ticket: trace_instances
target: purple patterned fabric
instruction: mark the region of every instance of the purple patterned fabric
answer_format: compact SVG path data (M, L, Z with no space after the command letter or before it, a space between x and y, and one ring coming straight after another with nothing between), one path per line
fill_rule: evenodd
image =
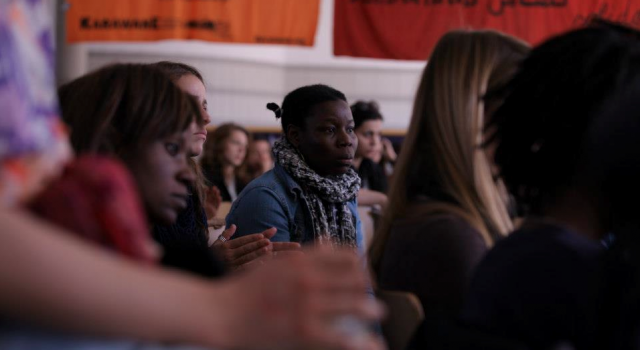
M50 7L43 0L0 0L0 159L19 156L29 153L44 152L50 149L65 136L60 126L55 86L54 69L53 18Z
M50 2L42 0L0 0L0 204L10 206L20 204L41 189L48 179L57 174L71 154L66 132L59 117L54 76L55 56L53 25L53 8Z

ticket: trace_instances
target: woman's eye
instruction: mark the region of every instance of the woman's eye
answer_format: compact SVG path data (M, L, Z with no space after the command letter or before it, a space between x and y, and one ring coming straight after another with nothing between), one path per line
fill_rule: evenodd
M351 134L352 133L354 133L354 127L347 127L347 132Z
M165 147L168 153L172 156L177 156L180 151L180 147L177 143L167 142L165 145Z
M326 127L324 131L329 134L331 134L335 133L335 128L333 127Z

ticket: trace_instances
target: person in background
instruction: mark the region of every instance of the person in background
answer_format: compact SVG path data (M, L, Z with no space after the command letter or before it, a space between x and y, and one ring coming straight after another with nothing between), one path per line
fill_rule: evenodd
M271 145L267 139L254 139L249 145L246 162L242 170L244 174L245 182L248 183L258 177L265 173L273 168L274 164L272 153Z
M240 177L240 170L245 161L248 145L250 141L250 134L246 129L236 124L230 123L218 125L204 147L204 153L201 159L201 163L205 175L210 184L218 188L222 197L222 201L231 202L235 201L239 194L246 185L245 181Z
M420 299L425 311L425 328L430 329L453 322L462 306L466 290L476 266L488 250L512 229L512 221L508 214L507 204L491 171L489 160L483 148L483 130L500 98L486 93L506 84L529 51L528 45L518 39L496 31L477 31L457 30L446 33L438 42L423 73L417 93L408 134L404 143L391 185L389 203L371 247L370 258L380 289L412 292Z
M366 282L357 259L348 253L314 252L272 262L258 271L252 271L230 280L214 282L138 263L117 255L38 218L25 209L25 204L57 178L72 155L65 128L58 116L52 53L52 17L46 2L37 0L0 2L0 32L7 34L0 37L0 61L6 69L0 70L0 110L4 112L0 130L0 276L0 349L170 349L176 347L168 344L190 344L225 349L244 348L261 349L326 348L345 349L382 349L381 345L370 337L355 345L352 338L327 320L350 315L367 320L377 320L381 315L381 308L360 293Z
M468 327L497 337L514 339L533 349L552 348L562 343L575 349L636 349L638 345L638 234L637 197L640 193L637 183L638 169L637 146L640 111L637 100L640 89L640 34L632 29L600 21L598 25L572 31L550 39L534 49L504 93L508 96L489 124L489 144L495 146L495 163L508 188L525 210L526 217L521 227L489 252L478 268L472 282L466 304L461 313L461 322ZM612 247L607 251L600 240L611 233L614 238Z
M383 118L376 103L372 101L370 102L358 101L351 106L351 110L355 124L355 132L358 138L358 146L354 160L354 166L361 180L361 188L358 194L358 201L361 206L385 205L387 201L387 178L382 167L377 162L372 159L382 152L382 137L381 137Z
M200 72L195 68L183 63L164 61L151 65L165 72L174 83L182 90L197 100L200 112L204 120L203 124L192 123L192 135L185 140L188 144L189 163L196 176L196 180L190 187L190 193L187 208L179 214L177 221L172 225L154 225L153 236L163 247L165 251L163 264L180 268L207 276L218 275L218 271L209 271L208 265L204 261L212 259L208 255L213 254L209 248L208 222L215 218L219 203L222 199L217 188L208 186L198 163L194 158L202 154L204 144L207 137L206 125L210 122L204 80ZM268 238L275 234L275 230L269 229L261 233L247 236L241 240L230 242L215 240L212 247L218 258L223 260L225 266L232 271L248 266L259 258L268 255L274 248ZM235 231L235 227L231 227L221 234L227 241Z
M384 171L384 173L387 177L389 180L393 174L394 167L396 163L397 159L397 155L396 151L392 142L389 138L385 137L381 137L381 145L377 147L375 152L371 155L371 160L380 165Z

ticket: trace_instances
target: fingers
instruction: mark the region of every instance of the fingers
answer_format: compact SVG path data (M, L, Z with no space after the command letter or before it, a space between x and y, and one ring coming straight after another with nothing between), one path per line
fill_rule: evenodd
M268 229L262 232L262 233L266 238L270 239L276 234L277 230L275 227L272 227Z
M220 199L220 193L219 189L215 186L212 186L208 188L207 192L207 196L214 200L217 200L219 197Z
M310 261L311 263L324 269L329 269L331 272L340 273L340 271L346 271L347 273L351 273L362 270L358 256L354 251L330 245L324 245L319 247L315 247L307 252L311 257Z
M223 236L227 241L235 234L237 227L234 223L230 227L222 232L221 236Z
M212 228L218 229L224 226L225 224L225 220L220 218L212 218L207 221L209 227L214 227Z
M251 263L262 257L268 256L272 248L268 245L252 251L251 253L243 255L233 261L232 265L236 267L250 263Z
M307 343L301 347L305 348L308 347L313 348L351 350L381 350L385 348L381 340L370 334L368 330L364 327L353 328L348 326L338 325L334 322L331 323L324 321L304 326L296 332L303 338L302 342Z
M284 259L293 258L299 256L303 256L305 253L301 250L291 250L287 251L274 251L272 257L273 258Z
M221 197L220 192L218 188L214 186L208 188L206 194L206 200L204 204L207 216L212 218L216 216L217 212L222 200Z
M227 243L230 249L236 249L250 243L261 240L265 239L265 236L262 234L253 234L249 235L237 238L228 242Z
M301 246L299 243L293 242L272 242L274 252L294 251L298 251L301 250Z
M366 297L363 293L355 293L351 292L334 294L322 293L311 283L308 290L300 291L308 296L307 302L302 305L302 312L310 317L300 323L301 327L298 331L305 337L312 339L316 342L322 343L331 348L348 349L384 349L382 343L375 337L371 336L367 327L368 322L381 319L384 313L384 307L380 303Z
M241 246L237 248L233 252L235 259L240 259L244 257L260 250L271 251L272 249L270 245L270 241L266 239L262 239L257 241ZM250 259L243 262L246 262L254 259ZM257 256L263 255L262 253ZM266 248L268 249L261 249Z
M313 305L310 306L311 310L315 310L328 317L338 317L338 315L352 315L358 319L369 321L374 321L379 319L384 315L385 309L382 303L373 299L367 299L364 293L350 295L346 294L340 295L332 295L326 294L316 299Z
M215 207L218 208L222 202L222 198L220 190L216 187L214 186L213 185L211 195L212 193L212 202Z

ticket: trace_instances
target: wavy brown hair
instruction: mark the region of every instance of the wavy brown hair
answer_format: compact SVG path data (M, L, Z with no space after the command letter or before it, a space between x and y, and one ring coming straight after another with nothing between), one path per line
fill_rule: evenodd
M217 127L205 143L203 153L201 159L201 164L204 169L212 174L218 174L222 172L224 153L224 149L226 141L234 131L238 131L242 132L246 135L249 142L251 142L251 133L243 127L234 123L226 123ZM243 181L247 180L242 177L242 166L235 169L235 175Z
M71 129L70 141L76 153L88 152L121 156L143 145L187 129L194 119L198 122L203 122L197 103L173 84L163 72L151 66L139 64L114 64L85 75L64 85L59 88L59 96L63 119Z
M371 247L371 262L375 272L379 267L384 249L393 221L401 217L410 203L416 202L421 195L430 199L426 214L451 213L465 220L480 233L488 247L499 237L507 234L513 227L507 211L505 199L493 178L490 166L482 146L486 112L495 109L495 105L500 103L501 96L485 97L486 93L507 83L529 51L529 46L516 38L494 31L453 31L444 35L437 44L423 73L415 99L412 117L408 133L401 151L390 188L389 202Z

